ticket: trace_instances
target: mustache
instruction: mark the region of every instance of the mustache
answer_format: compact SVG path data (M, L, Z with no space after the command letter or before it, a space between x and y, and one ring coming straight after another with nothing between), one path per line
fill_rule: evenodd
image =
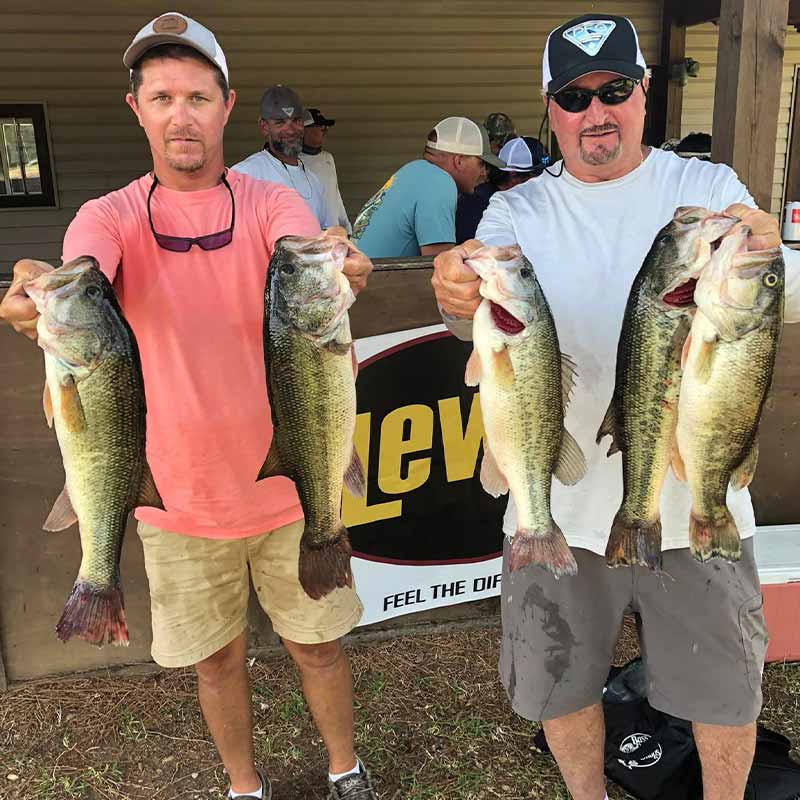
M591 135L596 135L611 132L619 132L619 126L615 125L608 124L604 125L591 126L580 130L580 136Z
M181 128L170 131L167 137L169 139L194 139L199 140L200 138L199 134L190 128Z

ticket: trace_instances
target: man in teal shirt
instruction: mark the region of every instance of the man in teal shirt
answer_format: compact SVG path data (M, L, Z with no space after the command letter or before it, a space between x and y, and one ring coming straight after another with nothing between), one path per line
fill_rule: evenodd
M369 258L435 255L455 244L455 212L458 193L472 193L482 176L484 162L503 168L505 164L492 153L486 131L473 121L462 117L448 117L437 124L429 134L422 158L408 163L395 173L367 203L359 214L353 227L353 241Z

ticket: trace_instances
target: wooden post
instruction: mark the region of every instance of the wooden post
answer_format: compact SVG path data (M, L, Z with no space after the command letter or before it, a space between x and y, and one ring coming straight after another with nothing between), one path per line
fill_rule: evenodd
M681 138L683 87L671 80L669 76L671 66L684 60L686 56L685 46L686 38L686 28L677 23L675 13L675 0L665 0L662 27L662 64L666 72L666 106L665 139L676 138Z
M770 211L773 180L786 21L788 16L788 0L722 0L721 7L712 139L712 161L728 163L747 186L760 208Z

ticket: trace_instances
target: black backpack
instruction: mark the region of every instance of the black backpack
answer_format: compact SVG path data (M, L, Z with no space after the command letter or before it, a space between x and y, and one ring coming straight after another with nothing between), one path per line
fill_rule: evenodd
M651 708L645 696L646 683L641 659L636 659L622 668L613 668L607 681L603 704L606 730L605 775L639 800L703 800L700 762L693 737L691 723ZM745 800L800 800L800 766L789 757L790 743L788 738L758 725L756 752L745 795ZM545 752L549 752L543 730L538 732L533 743Z

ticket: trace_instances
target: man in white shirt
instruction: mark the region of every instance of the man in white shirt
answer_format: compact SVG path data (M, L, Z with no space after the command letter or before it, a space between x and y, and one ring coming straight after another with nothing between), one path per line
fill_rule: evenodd
M471 319L480 301L478 277L462 262L477 246L518 243L533 266L553 313L562 351L576 359L579 378L564 422L587 456L588 472L574 488L553 482L552 507L578 562L578 575L557 580L537 565L510 573L505 555L502 589L503 638L499 671L515 712L542 722L553 754L574 800L604 799L602 691L625 609L639 612L650 703L658 709L692 721L702 763L705 800L741 800L754 753L755 721L761 707L761 676L767 640L752 542L755 525L749 491L729 492L728 503L743 539L743 558L735 564L718 559L704 565L693 559L688 548L689 490L669 473L662 491L663 573L637 566L608 569L603 553L622 492L621 464L594 441L614 389L617 343L630 287L657 232L670 221L677 206L699 206L732 213L752 228L751 250L779 246L778 221L759 209L731 168L641 146L648 76L633 25L625 18L596 13L571 20L550 33L544 52L543 89L551 125L564 157L540 177L493 196L473 240L436 257L433 286L446 323L459 338L471 338ZM800 269L796 253L785 250L785 321L800 321ZM503 529L510 536L516 530L514 503L510 500Z
M323 229L339 224L335 215L330 211L323 186L316 174L298 158L302 149L304 129L304 110L299 97L291 88L278 84L267 89L261 99L259 129L265 140L263 148L232 167L232 169L258 179L280 183L295 190L309 206Z
M348 234L352 234L352 227L343 203L338 185L338 178L334 158L331 153L322 148L328 129L335 125L337 120L326 118L318 108L306 108L305 113L303 146L300 158L307 168L315 173L322 183L329 211L335 216L338 225L345 229Z

